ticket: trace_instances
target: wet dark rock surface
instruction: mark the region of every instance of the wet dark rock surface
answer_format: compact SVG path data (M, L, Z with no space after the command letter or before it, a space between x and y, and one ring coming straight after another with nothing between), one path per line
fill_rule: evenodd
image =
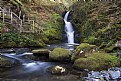
M48 49L39 49L35 50L32 50L33 55L40 57L42 56L45 57L49 58L49 56L50 50Z

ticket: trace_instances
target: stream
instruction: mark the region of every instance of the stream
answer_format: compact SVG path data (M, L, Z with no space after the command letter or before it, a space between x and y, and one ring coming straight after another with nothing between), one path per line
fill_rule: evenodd
M9 68L4 71L0 72L0 81L80 81L80 80L79 76L72 73L71 74L72 69L72 65L71 63L67 63L51 62L44 62L40 60L39 61L35 61L27 58L27 56L31 56L32 55L31 51L27 51L31 49L25 48L11 48L9 49L0 49L1 55L4 57L6 57L11 60L17 60L22 64L18 65L17 65L11 68ZM52 75L52 74L48 72L48 68L53 66L57 66L56 65L62 66L68 69L69 71L69 73L65 75ZM62 44L58 45L49 45L46 47L44 48L47 48L51 50L54 48L58 47L62 47L66 48L70 50L73 50L74 49L74 45ZM13 52L14 49L17 52L15 53L10 53ZM4 53L7 52L9 53Z
M82 71L76 70L72 67L72 63L68 62L55 62L39 60L33 60L27 57L34 55L31 52L31 50L36 49L38 48L10 48L8 49L0 49L0 56L5 57L11 61L14 62L16 60L20 62L20 64L12 67L10 68L4 69L6 70L0 72L0 81L121 81L121 67L118 67L110 68L106 71L89 71L85 69L85 71ZM59 75L55 75L51 74L48 70L48 68L55 66L61 66L67 69L68 71L68 73L67 74ZM48 45L48 46L44 48L46 48L50 50L54 50L52 49L59 47L69 49L71 51L75 50L73 49L79 44L74 44L74 45L64 43L66 44L61 44L55 45L57 44L52 45Z

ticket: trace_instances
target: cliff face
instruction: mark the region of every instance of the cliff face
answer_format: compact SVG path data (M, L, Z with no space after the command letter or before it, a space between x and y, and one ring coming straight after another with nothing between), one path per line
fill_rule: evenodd
M106 2L102 1L101 2L97 1L87 2L82 2L80 1L76 3L71 7L70 6L71 14L70 21L73 23L76 33L80 34L78 35L80 36L76 37L80 42L85 42L98 45L101 45L102 43L109 44L109 46L110 46L116 42L121 36L121 32L120 34L121 28L121 1L110 2Z

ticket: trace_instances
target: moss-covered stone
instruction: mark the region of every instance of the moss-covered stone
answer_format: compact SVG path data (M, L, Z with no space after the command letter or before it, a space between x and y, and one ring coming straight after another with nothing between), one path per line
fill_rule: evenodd
M85 57L92 53L92 52L97 50L96 46L95 45L91 45L87 43L82 43L78 46L77 47L74 51L74 55L70 58L73 60L74 60L81 57Z
M110 55L106 53L93 53L95 54L91 54L89 57L85 58L80 58L76 60L75 59L74 66L75 68L82 69L97 70L102 70L107 69L111 67L115 67L115 66L119 65L119 58L118 58L115 56Z
M67 61L65 60L69 59L70 55L70 51L66 49L62 48L56 48L49 54L49 58L52 60L59 61Z
M39 49L35 50L32 50L33 55L38 56L42 56L49 57L50 50L46 49Z

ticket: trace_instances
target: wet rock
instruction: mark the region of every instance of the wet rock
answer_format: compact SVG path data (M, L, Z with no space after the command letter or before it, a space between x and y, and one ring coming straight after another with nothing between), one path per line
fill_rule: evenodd
M82 70L84 71L72 69L70 72L70 74L77 75L79 75L81 77L87 77L88 75L88 71Z
M119 69L114 69L110 68L112 69L108 69L109 74L111 79L116 79L120 77L121 73Z
M33 55L38 56L44 56L49 58L49 56L50 50L46 49L38 49L36 50L32 50Z
M16 50L16 54L22 54L30 51L29 50L28 48L20 48Z
M15 53L15 51L12 47L11 49L2 49L1 48L0 53Z
M103 74L97 71L92 71L88 73L88 77L84 77L85 80L88 81L106 81L104 80L109 81L109 79L105 79L103 75L101 75Z
M102 71L100 72L101 76L105 79L103 80L109 81L110 77L109 73L106 71Z
M61 66L57 66L59 65L48 68L48 70L51 74L58 75L67 74L67 72L66 68L65 68Z
M97 71L92 71L88 73L88 77L84 77L85 80L88 81L120 81L121 79L120 74L121 76L121 68L109 68L108 71L104 71L98 72L99 71L95 72Z
M5 68L12 67L16 65L20 64L19 61L12 59L8 59L4 57L0 56L0 68Z

